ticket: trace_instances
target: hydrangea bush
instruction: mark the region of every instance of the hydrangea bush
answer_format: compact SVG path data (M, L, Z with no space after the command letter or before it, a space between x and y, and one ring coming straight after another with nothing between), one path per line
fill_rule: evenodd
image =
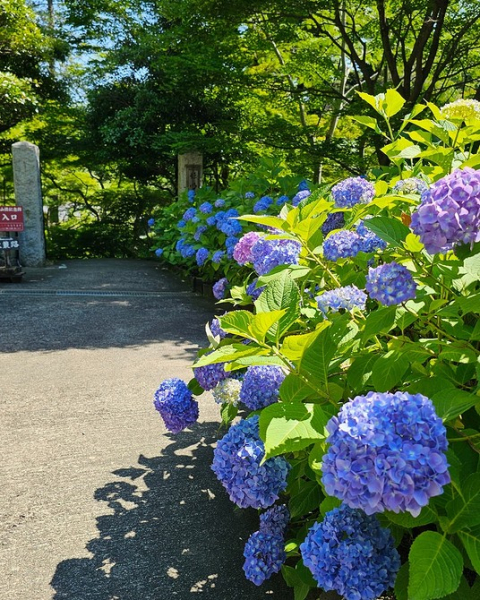
M287 201L275 214L239 216L238 222L258 225L258 240L245 239L236 254L244 283L222 285L222 307L229 302L236 309L219 316L208 347L200 352L188 388L196 397L209 390L221 405L221 418L228 430L215 449L212 468L237 506L261 509L259 530L251 535L245 546L244 575L258 586L280 569L296 600L304 600L312 589L334 590L347 600L375 600L380 597L402 600L474 600L480 597L480 290L480 214L479 155L472 153L480 134L477 105L415 106L397 133L390 122L405 103L398 93L391 90L376 97L360 94L377 112L379 119L359 117L360 122L384 133L390 165L361 178L336 183L330 190L315 191L296 206ZM183 416L191 396L178 387L179 423L187 428L192 422ZM171 408L178 380L167 380L160 395ZM180 429L167 414L166 427Z

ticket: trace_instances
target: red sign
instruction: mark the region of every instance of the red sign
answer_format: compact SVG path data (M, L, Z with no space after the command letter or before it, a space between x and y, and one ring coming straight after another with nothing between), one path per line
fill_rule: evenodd
M0 206L0 232L11 231L20 232L24 232L24 218L23 207L17 206Z

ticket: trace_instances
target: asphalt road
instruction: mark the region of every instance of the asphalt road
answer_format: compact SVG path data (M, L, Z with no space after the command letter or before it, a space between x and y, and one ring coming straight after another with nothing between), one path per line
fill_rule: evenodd
M152 405L153 393L163 379L176 376L188 380L191 376L190 365L198 348L207 344L203 325L215 312L212 300L191 294L189 286L160 268L155 261L104 260L70 261L40 269L28 269L22 284L0 283L0 583L1 600L185 600L197 597L219 600L293 599L279 575L259 589L244 578L242 551L247 538L259 526L256 511L235 509L210 468L214 444L219 435L218 408L207 394L200 398L200 420L193 428L174 436L167 432Z

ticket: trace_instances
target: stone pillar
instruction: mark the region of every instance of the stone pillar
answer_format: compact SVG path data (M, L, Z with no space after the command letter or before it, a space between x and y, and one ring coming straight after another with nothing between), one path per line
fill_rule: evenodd
M200 153L193 152L180 155L178 155L178 195L187 190L193 189L195 190L202 186L203 178L203 155Z
M28 142L16 142L12 146L14 182L15 197L17 206L22 206L24 211L25 227L24 232L19 233L20 251L20 261L22 266L39 267L45 266L46 256L45 248L44 219L40 175L40 169L39 148L35 145Z

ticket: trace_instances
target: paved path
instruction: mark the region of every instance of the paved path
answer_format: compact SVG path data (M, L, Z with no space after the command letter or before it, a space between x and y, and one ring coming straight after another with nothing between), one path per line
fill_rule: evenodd
M259 589L244 579L242 551L248 535L258 527L256 512L235 509L209 468L219 420L217 407L208 396L200 400L200 421L193 429L174 436L167 433L152 404L153 393L163 379L174 376L190 379L190 364L198 347L206 344L203 325L215 312L211 300L189 294L189 287L159 268L154 261L105 260L67 261L64 268L28 269L22 284L0 283L0 576L0 599L14 600L185 600L197 597L219 600L291 599L293 595L278 576Z

